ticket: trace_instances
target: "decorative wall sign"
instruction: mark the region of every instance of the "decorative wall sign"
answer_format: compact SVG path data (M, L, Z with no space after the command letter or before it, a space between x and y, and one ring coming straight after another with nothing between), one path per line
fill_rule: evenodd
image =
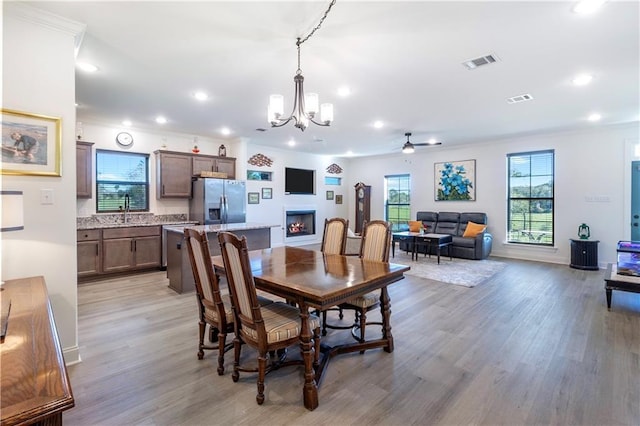
M6 109L2 109L2 118L1 122L2 134L2 161L1 166L3 175L13 175L61 176L61 118L33 114Z
M329 166L326 168L327 173L334 174L339 174L343 172L343 170L340 166L335 163L334 163Z
M326 199L329 200L333 200L334 198L334 191L330 190L328 191L326 191Z
M265 167L263 166L269 167L273 164L273 160L263 154L258 153L260 154L256 154L249 158L248 163L254 166L263 167Z
M262 188L262 198L265 199L272 199L272 188Z
M475 160L468 160L464 161L454 161L434 164L435 201L475 201L476 196L475 179Z
M338 204L342 204L343 200L343 196L338 194L336 195L335 196L335 203Z

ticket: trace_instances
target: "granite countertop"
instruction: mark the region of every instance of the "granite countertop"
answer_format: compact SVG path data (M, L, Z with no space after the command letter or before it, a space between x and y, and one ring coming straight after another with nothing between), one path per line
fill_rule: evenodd
M104 229L110 228L133 227L158 226L175 225L193 225L199 223L196 221L189 221L186 214L155 215L152 213L129 213L127 216L127 223L123 222L123 213L116 213L112 214L100 214L87 217L77 217L77 230Z
M213 233L224 231L239 231L255 229L260 229L278 227L282 225L276 224L252 223L233 223L229 224L203 225L193 225L171 226L164 227L168 232L174 232L183 233L185 228L193 229L200 232Z

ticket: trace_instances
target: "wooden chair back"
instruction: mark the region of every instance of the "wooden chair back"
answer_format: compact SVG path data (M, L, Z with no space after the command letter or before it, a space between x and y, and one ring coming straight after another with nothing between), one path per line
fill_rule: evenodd
M391 225L389 222L380 220L374 220L364 224L360 256L363 259L387 262L389 261L389 255L392 237Z
M262 342L266 345L267 339L260 307L249 260L246 237L239 238L234 234L227 232L218 233L227 280L232 298L233 308L236 320L235 333L252 341Z
M221 296L218 279L214 272L206 233L202 233L192 229L185 229L185 239L196 286L196 293L199 303L201 320L204 320L206 310L209 310L211 314L217 321L220 329L226 329L225 312L224 305Z
M338 254L342 255L345 253L347 238L348 224L348 220L340 218L333 218L331 219L325 219L324 232L321 247L321 251L326 254Z

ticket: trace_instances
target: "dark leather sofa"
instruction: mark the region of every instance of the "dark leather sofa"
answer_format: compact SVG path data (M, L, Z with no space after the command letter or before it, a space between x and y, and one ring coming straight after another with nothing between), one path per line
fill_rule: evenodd
M443 250L443 254L455 257L469 259L478 260L487 258L490 254L492 246L492 235L486 230L480 233L474 238L468 237L463 237L468 222L487 225L487 216L485 213L469 212L462 213L454 212L417 212L416 220L422 221L426 233L449 234L453 236L453 240L452 244ZM412 242L400 241L400 249L407 251L413 251ZM416 250L421 253L426 253L427 247L419 245ZM436 254L434 248L430 248L432 254Z

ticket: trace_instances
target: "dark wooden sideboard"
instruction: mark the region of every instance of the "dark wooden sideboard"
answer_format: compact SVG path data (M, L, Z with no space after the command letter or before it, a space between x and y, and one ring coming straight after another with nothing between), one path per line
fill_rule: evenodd
M62 411L72 408L75 404L51 308L44 278L40 276L6 281L0 292L2 306L6 307L11 302L7 331L4 341L0 345L0 425L23 425L62 425Z

